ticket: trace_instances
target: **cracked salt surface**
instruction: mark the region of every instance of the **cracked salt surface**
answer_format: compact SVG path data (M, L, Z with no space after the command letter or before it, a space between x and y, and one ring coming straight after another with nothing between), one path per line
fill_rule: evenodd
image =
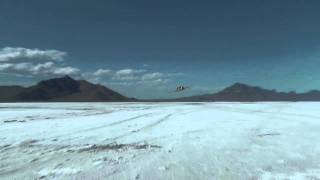
M290 179L320 179L320 103L311 102L305 103L294 103L280 102L278 103L24 103L0 104L0 179L160 179Z

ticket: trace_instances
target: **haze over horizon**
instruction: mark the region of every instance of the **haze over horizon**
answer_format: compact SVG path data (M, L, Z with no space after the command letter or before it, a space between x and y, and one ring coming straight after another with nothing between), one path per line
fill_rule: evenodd
M143 98L168 98L215 92L236 82L246 83L280 91L294 91L302 92L314 89L320 89L320 45L320 1L308 0L259 1L255 0L201 1L197 2L176 0L151 1L143 0L134 1L124 0L110 1L94 0L90 1L36 0L25 1L19 0L2 0L0 4L0 85L31 85L41 80L66 75L102 84L130 97ZM193 87L182 94L171 93L180 84Z

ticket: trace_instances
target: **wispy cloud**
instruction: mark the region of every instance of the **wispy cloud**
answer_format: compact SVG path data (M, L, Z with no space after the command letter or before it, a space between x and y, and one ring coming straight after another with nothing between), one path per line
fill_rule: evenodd
M96 70L93 74L95 76L108 76L112 74L112 70L108 69L100 69Z
M64 67L59 67L54 64L55 63L49 62L45 62L47 63L32 64L34 63L18 63L14 64L12 63L8 63L0 64L0 72L11 74L35 76L40 75L44 76L58 75L56 76L63 75L76 75L80 73L80 70L76 68L68 66Z
M163 74L158 72L153 72L155 73L148 73L143 75L141 79L142 81L146 81L162 78L164 75Z
M146 84L153 85L160 84L164 84L170 81L171 78L184 75L183 73L166 73L154 72L152 73L147 73L142 76L140 81L137 83L142 84Z
M39 61L62 61L67 54L66 52L55 50L46 50L34 49L30 49L19 47L5 47L0 50L0 62L27 62L34 61L32 62Z
M116 71L113 78L115 80L127 81L131 81L140 79L141 74L142 74L148 70L142 69L122 69L117 71Z
M67 75L80 75L80 70L74 67L62 65L61 61L62 62L67 54L66 52L55 50L50 50L30 49L18 47L17 48L11 47L5 47L0 50L0 73L12 74L22 76L38 76L45 77Z
M151 72L150 70L142 69L122 69L118 70L104 69L99 69L92 73L85 73L84 76L85 77L90 80L97 83L109 84L118 85L134 85L136 84L141 86L142 85L155 85L164 84L170 81L170 78L183 75L182 73L171 73Z

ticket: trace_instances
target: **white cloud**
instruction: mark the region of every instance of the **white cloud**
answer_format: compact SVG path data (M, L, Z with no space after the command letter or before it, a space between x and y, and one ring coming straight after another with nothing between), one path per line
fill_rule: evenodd
M164 76L163 74L158 72L153 72L155 73L147 73L143 75L141 79L143 80L141 81L147 81L156 79L160 78Z
M30 49L18 47L17 48L9 47L4 48L0 49L0 73L10 74L22 76L36 76L45 77L65 75L80 75L80 70L74 67L62 65L61 61L63 61L67 53L62 51L54 50L50 50Z
M67 55L67 53L62 51L54 50L46 50L34 49L30 49L19 47L6 47L1 49L0 50L0 62L17 62L44 61L63 61L65 56Z
M142 69L122 69L118 70L104 69L99 69L92 73L84 73L83 76L87 79L96 83L101 83L107 85L109 84L114 85L135 85L135 84L151 86L159 85L168 83L169 82L171 78L184 75L183 73L170 73L152 72L148 72L148 70Z
M0 64L0 71L3 71L9 68L11 68L12 64Z
M142 80L137 82L138 84L142 84L150 86L161 85L165 84L169 82L169 79L161 78L156 78L158 79L146 80Z
M53 72L54 74L59 75L78 75L80 72L80 70L76 68L68 66L67 67L63 67L55 68Z
M15 64L11 63L0 64L0 71L4 73L12 74L25 75L30 75L34 76L39 75L45 76L56 75L76 75L80 73L80 70L76 68L68 66L64 67L60 67L56 66L53 62L46 62L44 63L35 64L31 63L19 63Z
M112 74L112 70L108 69L99 69L92 74L95 76L108 76Z
M133 69L123 69L116 71L116 72L113 77L114 80L128 81L137 80L139 79L141 74L147 71L143 69L137 69L139 70Z
M43 74L50 73L54 69L56 68L53 62L45 62L47 63L42 63L34 65L35 64L27 63L23 63L26 64L25 69L21 69L19 70L23 70L27 72L30 71L31 73L35 75L38 74ZM19 66L19 64L16 64L16 66ZM23 64L22 62L21 64Z
M122 70L118 70L116 73L116 75L124 76L128 75L137 74L139 74L147 71L143 69L138 70L132 69L120 69Z
M158 72L155 72L151 73L147 73L142 76L140 81L138 82L141 84L157 85L158 84L165 84L169 82L170 78L178 76L181 76L185 74L181 73L168 73L166 74Z
M109 82L108 85L122 86L130 86L134 84L131 82Z

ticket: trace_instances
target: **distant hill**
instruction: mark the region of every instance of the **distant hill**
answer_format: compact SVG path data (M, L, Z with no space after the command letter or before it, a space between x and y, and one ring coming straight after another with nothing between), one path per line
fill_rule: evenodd
M0 86L0 102L3 102L10 101L16 97L24 88L20 86Z
M12 86L0 86L0 102L125 102L140 101L133 98L128 98L104 86L96 84L93 84L84 80L75 80L67 76L63 77L42 81L35 85L30 87ZM278 92L275 90L269 90L254 86L238 83L236 83L231 86L226 88L221 91L216 93L187 97L172 99L144 100L146 102L156 101L157 102L210 102L214 101L221 102L247 102L270 101L320 101L320 91L314 90L306 93L284 92Z
M189 101L193 102L200 101L198 102L205 101L213 101L234 102L247 102L270 101L320 101L320 91L314 90L306 93L284 92L278 92L275 90L269 90L254 86L250 86L245 84L236 83L231 86L226 88L219 92L212 94L201 95L181 98L168 100L169 101Z
M5 102L45 102L49 101L66 102L115 102L134 101L136 99L128 98L114 91L103 86L90 83L84 80L80 80L78 81L73 79L68 76L64 76L66 77L52 79L39 82L38 84L30 87L25 88L18 86L0 86L0 101Z

